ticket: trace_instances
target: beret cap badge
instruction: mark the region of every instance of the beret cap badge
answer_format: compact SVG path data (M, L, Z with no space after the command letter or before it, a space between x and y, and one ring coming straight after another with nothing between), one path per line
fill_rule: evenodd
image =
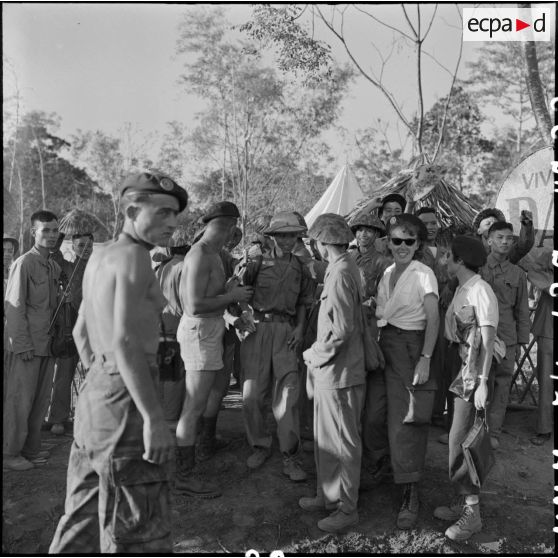
M163 190L168 191L172 191L174 187L173 181L168 178L164 177L160 179L160 185Z

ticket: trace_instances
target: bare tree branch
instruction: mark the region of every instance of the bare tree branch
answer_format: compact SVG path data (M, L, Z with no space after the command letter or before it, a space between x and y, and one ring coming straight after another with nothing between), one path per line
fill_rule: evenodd
M438 4L435 4L434 11L431 19L427 27L427 29L424 35L421 40L424 41L427 37L430 31L437 12Z
M353 7L358 11L366 15L387 28L400 34L404 37L411 41L415 41L411 36L399 29L384 22L375 16L365 10L361 9L356 3Z
M414 34L415 40L420 38L419 37L418 34L410 20L406 10L404 4L401 4L402 9L405 17L409 26Z
M449 91L444 108L443 114L442 123L440 127L440 131L437 144L434 152L432 156L432 163L436 160L440 150L443 138L446 123L447 119L448 110L451 99L456 78L462 55L463 45L463 41L461 36L461 38L458 57ZM461 14L458 7L456 6L457 12L461 21ZM461 27L461 34L462 32L462 25Z
M346 52L363 77L381 91L387 99L400 119L408 129L411 134L416 137L415 132L393 96L386 88L363 69L349 48L343 35L336 30L332 23L327 20L317 4L315 7L322 21L326 26L338 39L344 47Z

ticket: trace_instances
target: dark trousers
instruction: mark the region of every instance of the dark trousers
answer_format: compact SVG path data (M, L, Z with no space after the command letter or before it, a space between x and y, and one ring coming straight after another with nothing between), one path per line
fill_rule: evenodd
M143 420L114 364L98 364L94 363L82 387L76 408L74 439L69 459L65 511L59 523L48 553L78 554L83 553L170 553L172 548L170 532L170 511L168 473L166 467L149 463L143 460ZM158 372L155 365L151 373L156 381Z
M419 386L412 386L414 371L422 350L424 338L424 331L406 331L390 327L382 329L380 344L386 360L385 377L385 387L387 398L387 422L390 453L395 484L418 482L421 479L424 467L428 437L429 424L432 413L436 383L434 378Z

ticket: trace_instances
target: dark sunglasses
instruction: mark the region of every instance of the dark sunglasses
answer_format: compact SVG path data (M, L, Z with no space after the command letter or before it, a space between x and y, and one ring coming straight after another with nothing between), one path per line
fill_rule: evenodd
M390 238L390 241L396 246L400 246L403 242L408 246L413 246L415 243L417 239L413 239L407 238L403 239L399 238Z

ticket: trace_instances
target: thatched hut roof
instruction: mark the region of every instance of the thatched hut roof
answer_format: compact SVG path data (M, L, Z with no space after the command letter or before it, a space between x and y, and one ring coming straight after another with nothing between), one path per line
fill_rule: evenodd
M443 228L471 228L475 216L481 208L469 200L467 196L448 183L444 176L443 169L435 165L420 165L414 169L403 170L376 190L370 193L369 197L358 204L346 217L351 218L361 213L370 213L376 199L392 193L398 193L409 199L418 199L414 208L415 211L423 206L434 207L437 211L440 223Z

